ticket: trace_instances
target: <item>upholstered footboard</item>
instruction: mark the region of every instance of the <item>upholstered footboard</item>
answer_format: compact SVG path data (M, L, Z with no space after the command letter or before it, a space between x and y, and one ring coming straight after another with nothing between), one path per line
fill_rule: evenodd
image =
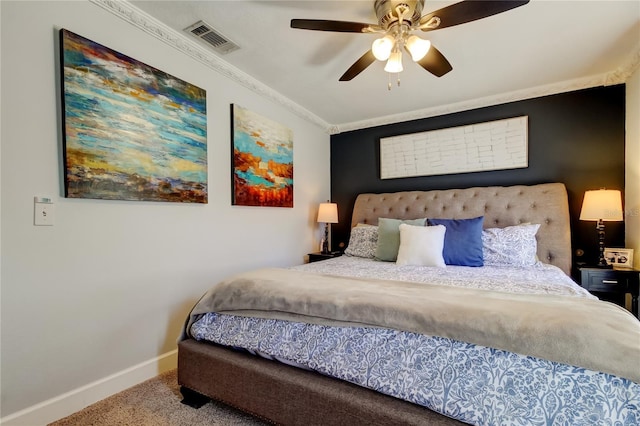
M178 383L185 388L184 397L192 400L198 393L223 402L274 423L286 425L404 425L430 425L439 426L464 424L422 407L349 383L308 371L204 342L187 339L178 344Z

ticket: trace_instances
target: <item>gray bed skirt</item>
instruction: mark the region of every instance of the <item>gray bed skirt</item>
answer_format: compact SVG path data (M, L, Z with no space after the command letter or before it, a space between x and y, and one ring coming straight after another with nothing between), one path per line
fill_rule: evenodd
M346 382L325 376L315 372L300 369L213 344L187 339L178 344L178 381L181 386L210 398L217 400L273 423L287 425L431 425L435 426L458 425L462 423L419 406Z

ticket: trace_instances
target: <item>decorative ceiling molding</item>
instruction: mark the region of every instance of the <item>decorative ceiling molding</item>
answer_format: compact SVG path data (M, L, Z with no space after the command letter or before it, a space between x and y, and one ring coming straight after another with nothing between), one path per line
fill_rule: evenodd
M531 88L450 104L398 114L334 126L331 130L339 130L332 134L343 132L413 120L421 119L507 103L573 91L600 86L622 83L619 76L611 79L611 73L599 75L542 86Z
M589 88L624 83L640 66L640 46L637 47L624 63L611 72L507 93L429 108L354 122L339 124L330 124L308 110L235 67L226 62L180 33L142 11L125 0L88 0L117 16L221 74L254 92L281 105L293 113L306 120L317 125L330 135L360 129L431 117L539 97Z
M595 87L612 85L625 83L628 79L640 66L640 46L638 46L621 66L613 71L598 75L541 86L482 98L425 109L366 120L338 125L331 127L332 134L407 121L426 118L507 103Z
M316 115L247 74L226 62L177 31L169 27L136 7L125 0L88 0L101 7L183 53L189 56L219 73L258 94L279 104L300 117L319 126L330 134L334 127Z
M632 52L624 63L615 70L607 74L605 85L611 85L625 83L638 68L640 68L640 45L638 45L636 49Z

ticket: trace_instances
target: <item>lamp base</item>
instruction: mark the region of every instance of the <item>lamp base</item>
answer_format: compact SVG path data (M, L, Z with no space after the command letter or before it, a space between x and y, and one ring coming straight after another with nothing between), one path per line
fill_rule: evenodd
M325 223L324 237L322 241L322 246L321 253L324 254L328 254L330 253L329 246L328 238L329 228L329 224Z
M592 266L588 266L591 267L599 269L613 269L613 265L609 265L605 263L604 265L600 264L599 264Z
M600 219L597 224L596 227L598 234L599 257L597 267L604 268L608 266L605 259L604 255L605 243L605 228L604 223L602 219Z

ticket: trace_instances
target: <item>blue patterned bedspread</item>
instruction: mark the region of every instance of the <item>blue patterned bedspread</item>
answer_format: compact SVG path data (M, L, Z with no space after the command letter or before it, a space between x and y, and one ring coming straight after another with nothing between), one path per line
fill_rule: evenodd
M640 425L640 384L607 374L444 338L381 328L357 327L334 327L269 319L263 319L208 313L192 325L191 332L194 338L240 348L338 378L421 405L466 423L478 425Z
M192 325L191 334L194 338L239 348L287 363L310 369L415 403L464 422L477 425L605 425L609 426L640 425L640 384L608 374L445 338L389 329L368 327L335 327L270 319L264 319L208 313ZM334 259L297 266L292 269L322 274L423 282L430 282L461 287L535 294L552 294L585 298L595 298L556 267L539 263L532 267L467 268L463 267L431 268L410 266L398 267L393 263L344 256Z

